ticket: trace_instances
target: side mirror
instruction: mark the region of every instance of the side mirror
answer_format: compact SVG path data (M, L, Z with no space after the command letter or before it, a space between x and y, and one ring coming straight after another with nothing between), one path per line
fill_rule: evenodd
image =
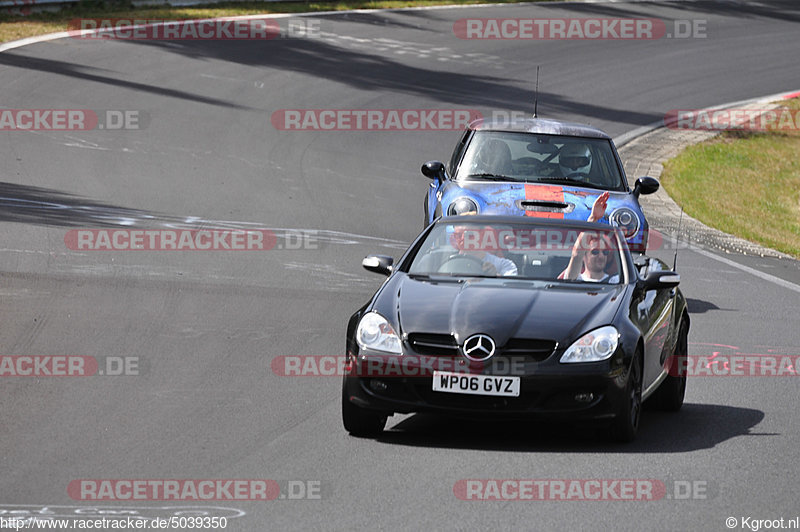
M431 179L438 179L441 183L445 178L445 167L443 163L439 161L428 161L422 165L421 170L422 174Z
M672 271L665 271L654 271L649 274L640 282L643 289L646 291L662 289L672 289L678 286L680 282L680 275Z
M646 195L651 194L657 191L660 185L658 180L652 177L644 176L646 177L641 177L636 180L633 192L634 196L638 198L640 194Z
M393 262L393 257L382 255L371 255L366 257L362 261L362 266L367 270L371 272L389 276L392 272Z

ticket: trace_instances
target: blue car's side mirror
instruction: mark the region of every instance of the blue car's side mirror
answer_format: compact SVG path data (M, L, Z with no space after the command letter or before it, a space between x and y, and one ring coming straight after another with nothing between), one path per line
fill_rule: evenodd
M443 163L439 161L428 161L422 165L421 170L422 174L431 179L438 179L441 183L445 178L445 168Z
M658 180L652 177L646 176L645 177L641 177L636 180L633 193L635 197L637 197L642 194L645 195L651 194L656 192L660 185Z

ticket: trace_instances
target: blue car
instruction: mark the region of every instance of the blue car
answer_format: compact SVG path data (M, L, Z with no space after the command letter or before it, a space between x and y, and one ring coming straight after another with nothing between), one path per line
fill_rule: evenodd
M639 195L654 193L660 185L653 177L638 178L633 189L629 187L621 161L611 138L601 130L585 125L540 118L493 121L480 119L471 123L461 137L454 150L448 165L438 161L429 161L422 166L422 173L432 180L425 199L424 209L426 226L439 217L470 214L513 215L586 221L595 199L606 190L610 193L606 217L600 221L620 227L631 251L638 254L646 251L649 227L638 201Z

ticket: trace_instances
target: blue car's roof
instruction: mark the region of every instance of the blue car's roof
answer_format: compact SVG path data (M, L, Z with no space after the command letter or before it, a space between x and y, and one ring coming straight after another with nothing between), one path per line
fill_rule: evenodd
M524 118L526 119L500 120L492 120L478 119L469 124L469 129L481 130L519 132L572 136L607 139L612 138L607 134L599 129L583 124L540 118Z

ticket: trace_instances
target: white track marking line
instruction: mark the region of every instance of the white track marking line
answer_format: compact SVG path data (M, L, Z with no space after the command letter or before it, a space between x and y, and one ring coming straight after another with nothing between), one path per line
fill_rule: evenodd
M753 275L761 279L775 284L787 289L800 293L800 285L795 284L778 277L768 274L747 266L738 263L703 249L698 248L694 248L691 250L704 256L718 261Z

